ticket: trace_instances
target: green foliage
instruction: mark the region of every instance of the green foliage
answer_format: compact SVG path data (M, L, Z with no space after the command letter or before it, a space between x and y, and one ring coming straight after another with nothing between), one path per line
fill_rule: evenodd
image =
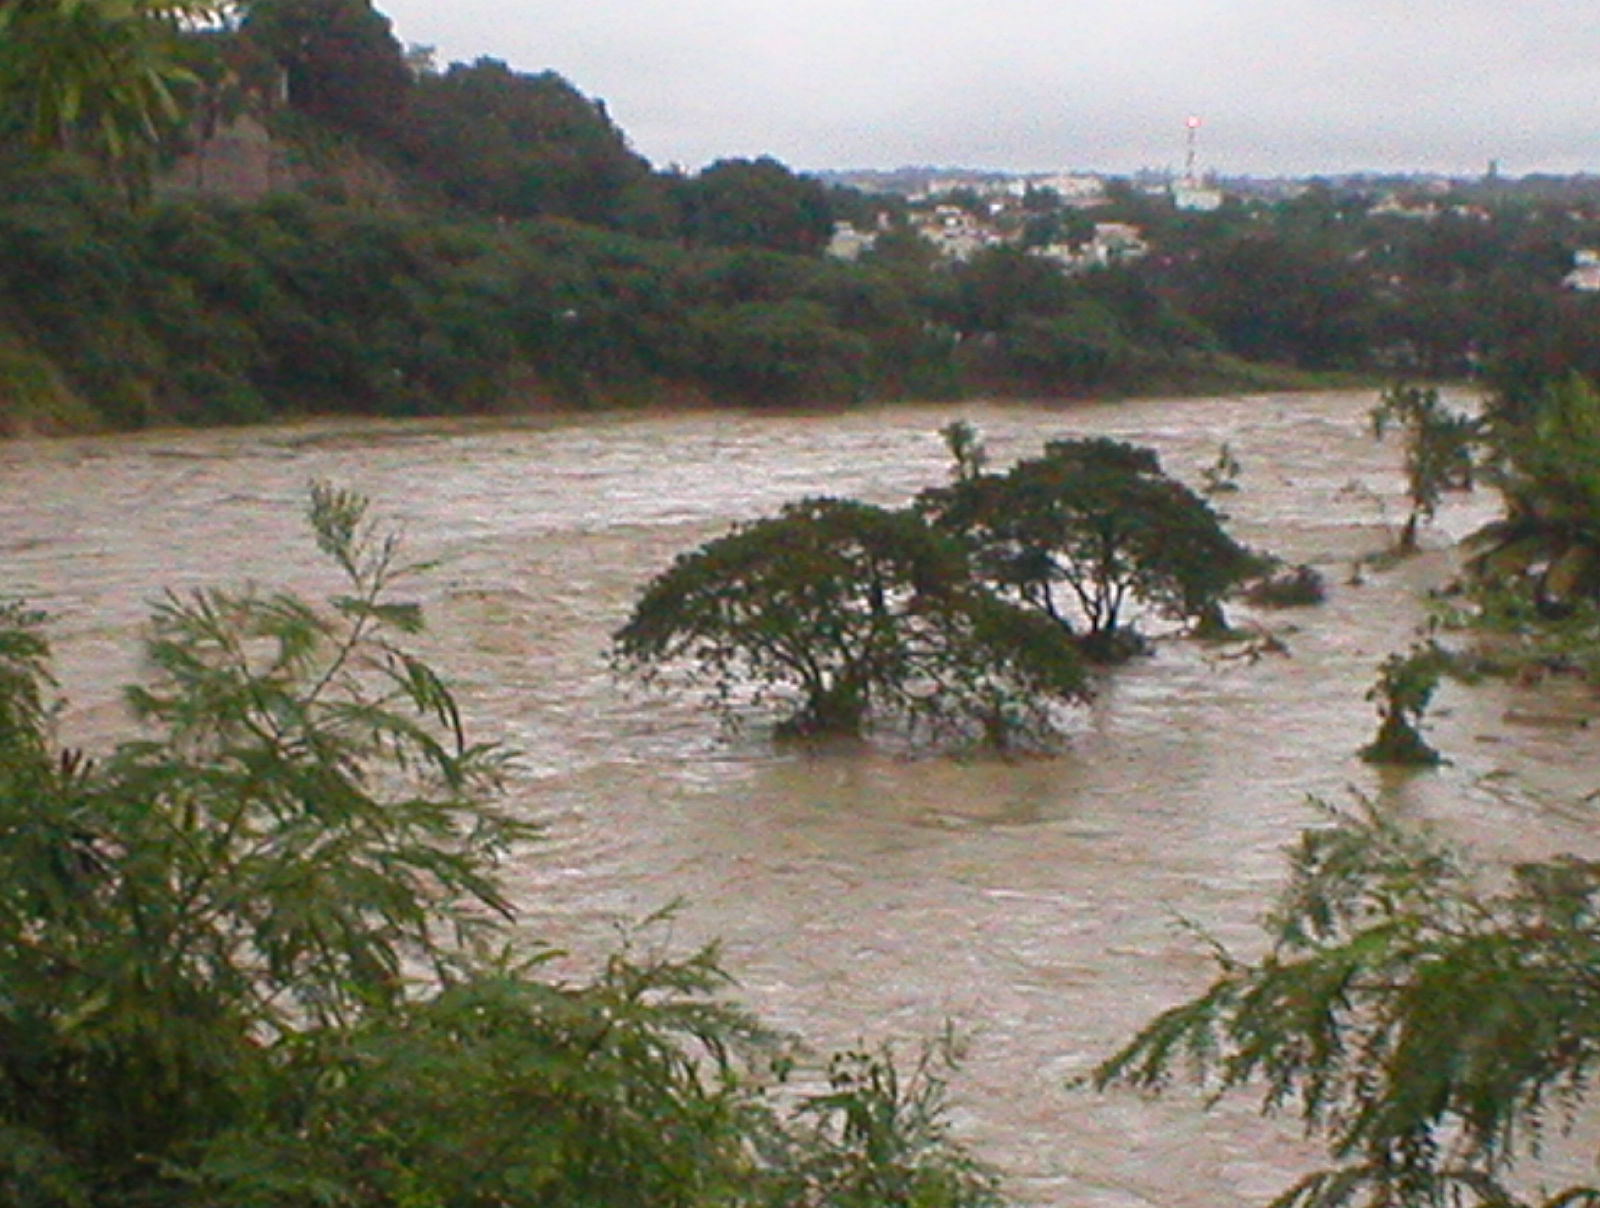
M1367 350L1369 312L1373 293L1349 261L1323 240L1259 233L1239 238L1223 238L1204 242L1183 269L1183 308L1213 330L1228 349L1248 359L1289 362L1306 369L1323 369L1360 362Z
M937 1044L925 1045L909 1076L901 1075L887 1046L876 1052L857 1050L836 1054L829 1063L827 1091L803 1097L797 1113L804 1122L805 1146L779 1175L772 1208L803 1208L822 1203L834 1208L998 1208L1001 1203L994 1174L950 1141L946 1122L946 1073L953 1069L958 1055L953 1037L947 1032Z
M1046 318L1064 313L1074 300L1074 292L1059 264L1010 248L988 248L953 269L956 289L954 318L958 328L969 335L1004 333L1025 317Z
M501 766L495 750L465 745L450 696L429 669L397 644L419 624L416 609L380 598L397 572L392 543L375 541L353 496L318 488L311 512L319 543L345 570L351 589L319 611L285 595L215 591L166 600L156 611L147 650L154 678L128 696L149 737L122 743L98 765L52 749L38 710L42 643L29 616L6 613L5 779L1 787L0 977L8 989L0 1014L0 1111L12 1135L49 1158L48 1169L75 1171L72 1200L135 1202L166 1178L160 1166L247 1106L276 1054L300 1035L396 1007L412 993L417 974L450 975L460 946L507 906L488 869L528 829L489 803Z
M1479 425L1472 417L1451 412L1440 403L1437 389L1396 384L1384 392L1377 407L1370 413L1374 435L1381 439L1390 423L1399 425L1405 436L1405 469L1412 510L1399 541L1402 552L1415 551L1416 533L1419 520L1432 519L1444 491L1451 489L1470 489L1473 481L1473 450L1479 435Z
M1487 674L1512 676L1525 683L1547 675L1578 675L1591 682L1600 682L1600 603L1583 599L1554 610L1547 599L1541 599L1535 586L1520 578L1504 582L1484 581L1469 583L1460 604L1436 604L1436 615L1443 626L1470 631L1475 640L1472 652L1475 668Z
M1427 642L1404 654L1390 654L1380 666L1377 680L1365 697L1377 707L1381 724L1374 741L1360 750L1361 759L1371 763L1405 766L1432 766L1441 762L1441 756L1421 737L1420 724L1443 674L1453 666L1450 656L1434 642Z
M520 973L487 971L407 1007L304 1042L285 1071L282 1107L269 1118L224 1137L188 1175L198 1202L292 1204L331 1201L359 1206L420 1205L614 1206L758 1203L766 1172L746 1148L779 1125L744 1077L775 1051L775 1040L742 1011L714 1000L726 982L709 950L680 962L622 951L592 983L572 987L539 980L536 966Z
M721 996L728 982L713 947L678 960L628 940L591 980L568 984L546 975L546 948L521 953L503 926L512 913L495 868L532 830L499 800L504 753L467 742L450 690L408 647L423 625L417 606L389 598L406 573L395 542L376 533L360 496L317 485L309 509L318 546L342 573L346 588L321 606L254 587L169 596L156 610L146 648L151 674L127 696L143 732L96 761L56 745L43 617L17 604L0 605L0 1200L24 1208L571 1208L689 1208L860 1202L861 1188L883 1189L908 1207L977 1208L994 1203L992 1180L945 1135L941 1081L921 1065L905 1084L888 1059L836 1064L834 1098L802 1098L797 1116L780 1107L775 1088L802 1054Z
M1291 1113L1326 1144L1331 1165L1305 1175L1273 1201L1284 1208L1527 1208L1600 1203L1600 1189L1590 1184L1529 1194L1518 1189L1548 1183L1536 1170L1544 1136L1572 1122L1589 1092L1600 1050L1595 970L1600 969L1600 864L1568 856L1518 866L1509 881L1485 890L1483 877L1456 855L1367 809L1305 833L1294 853L1292 881L1267 923L1271 949L1253 962L1219 951L1219 976L1204 994L1159 1015L1093 1073L1095 1086L1126 1085L1157 1091L1184 1074L1221 1091L1259 1084L1265 1111Z
M799 255L815 255L825 246L833 225L826 190L816 180L795 174L775 159L764 157L754 160L720 160L704 169L684 187L685 231L690 240L715 246L760 248Z
M1005 372L1027 388L1062 395L1087 392L1117 377L1128 354L1127 342L1114 317L1096 302L1084 300L1075 302L1060 313L1048 316L1021 315L1014 323L1001 345L1005 360Z
M1076 635L1091 658L1114 660L1138 647L1131 628L1125 624L1128 608L1136 602L1178 618L1216 622L1223 596L1262 569L1262 561L1230 538L1207 503L1161 471L1155 452L1104 438L1050 441L1042 456L1021 461L1004 473L961 474L954 483L922 492L917 505L938 527L959 538L970 551L980 577L1004 595Z
M156 144L180 116L172 88L187 77L177 50L180 22L215 15L222 6L209 0L5 0L0 5L0 111L21 116L29 143L39 152L81 150L111 165L134 192L141 192L151 169Z
M586 98L557 73L515 73L498 61L482 57L472 64L453 64L445 74L418 79L412 101L416 147L413 153L419 171L437 184L452 201L480 212L515 218L551 214L600 225L618 225L631 189L636 189L648 175L648 165L628 148L625 137L609 120L602 105Z
M1505 498L1506 514L1469 539L1478 548L1470 567L1479 578L1494 581L1525 579L1531 582L1535 598L1547 613L1560 614L1579 601L1600 598L1600 394L1588 380L1572 376L1549 384L1525 416L1513 416L1502 410L1492 418L1492 439L1499 462L1496 479Z
M404 132L413 81L402 48L392 33L390 22L366 0L247 0L240 38L246 47L259 48L285 72L289 105L297 112L317 120L327 128L375 140L394 140Z
M866 342L835 324L823 306L811 301L795 299L781 302L750 301L727 306L698 306L685 317L690 351L685 370L706 383L714 397L761 407L857 401L863 391Z
M847 500L812 499L789 505L777 516L741 526L680 557L645 588L629 620L613 636L616 667L653 682L702 684L724 718L735 719L745 706L782 701L792 710L781 730L793 734L857 735L876 717L897 717L940 733L976 724L988 740L1001 746L1015 734L1044 731L1050 702L1078 700L1085 692L1080 664L1060 629L998 599L973 581L962 550L909 511L891 511Z

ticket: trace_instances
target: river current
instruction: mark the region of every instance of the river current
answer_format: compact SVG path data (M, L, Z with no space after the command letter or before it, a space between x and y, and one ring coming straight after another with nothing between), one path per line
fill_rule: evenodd
M1365 693L1383 656L1408 646L1425 615L1422 594L1451 575L1454 541L1497 513L1493 493L1451 496L1422 534L1423 554L1385 569L1352 568L1393 541L1406 512L1398 442L1370 436L1370 391L1050 407L1022 405L902 406L803 416L708 413L562 418L520 425L323 423L305 426L0 444L0 590L48 610L66 708L63 739L92 746L126 730L114 688L138 675L138 626L161 591L252 580L314 593L334 586L303 524L307 482L322 478L371 496L377 517L403 534L405 556L432 564L401 585L428 613L427 653L456 689L473 735L520 751L512 797L546 832L510 872L525 931L569 949L572 972L614 944L620 927L681 899L671 930L647 935L680 951L718 937L742 1001L825 1046L892 1040L906 1053L949 1019L970 1043L952 1086L957 1132L1002 1170L1018 1204L1195 1208L1266 1201L1311 1154L1292 1125L1263 1118L1245 1096L1203 1112L1198 1094L1180 1090L1159 1101L1068 1087L1151 1014L1203 987L1212 969L1187 920L1246 953L1259 950L1259 919L1285 875L1284 848L1320 817L1310 798L1348 805L1360 793L1496 858L1593 850L1600 755L1586 725L1600 710L1591 691L1568 684L1444 686L1427 734L1452 762L1425 774L1380 774L1354 756L1376 727ZM1239 491L1215 499L1242 541L1324 573L1330 598L1319 608L1264 613L1232 605L1229 618L1280 638L1286 652L1234 658L1243 648L1171 640L1102 683L1094 702L1073 712L1061 754L1016 762L913 754L885 747L815 754L775 749L757 727L726 734L695 700L654 697L611 678L604 649L642 584L679 552L802 495L831 494L896 505L948 473L938 428L957 417L976 424L1000 467L1058 436L1103 434L1155 447L1167 470L1196 486L1225 441L1240 463Z

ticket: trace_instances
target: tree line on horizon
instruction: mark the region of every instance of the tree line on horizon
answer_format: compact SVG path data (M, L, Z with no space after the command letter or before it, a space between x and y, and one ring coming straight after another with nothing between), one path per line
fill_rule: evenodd
M1078 274L1009 246L946 264L903 223L904 200L827 188L770 158L720 161L693 175L652 169L597 103L552 71L524 74L490 58L441 68L401 46L369 0L256 0L230 8L228 22L197 27L178 20L215 6L7 0L0 43L0 379L7 383L4 431L240 422L332 411L387 415L446 414L679 398L758 407L991 394L1049 397L1266 388L1392 373L1536 382L1554 365L1600 370L1593 301L1558 287L1575 249L1600 242L1594 211L1522 201L1425 222L1367 215L1367 199L1319 187L1290 202L1191 215L1119 186L1104 216L1138 223L1155 250L1144 261ZM297 165L298 188L251 203L150 191L162 168L209 127L255 108ZM835 218L875 224L889 225L859 264L834 262L820 252ZM68 52L96 36L138 70L118 88ZM1041 190L1033 219L1046 220L1060 201Z

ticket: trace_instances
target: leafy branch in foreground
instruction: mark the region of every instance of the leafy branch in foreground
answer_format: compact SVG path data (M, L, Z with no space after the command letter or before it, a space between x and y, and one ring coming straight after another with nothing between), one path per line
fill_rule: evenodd
M229 6L209 0L5 0L0 5L0 102L33 147L40 151L83 150L130 171L142 186L153 166L153 154L164 130L172 129L182 118L173 87L193 77L181 64L180 33L185 25L213 19Z
M1406 832L1367 806L1358 814L1333 814L1331 826L1305 832L1294 854L1292 883L1268 922L1271 950L1253 963L1219 953L1220 975L1203 995L1161 1014L1093 1073L1092 1084L1160 1090L1181 1074L1221 1092L1248 1084L1261 1086L1264 1110L1293 1114L1326 1143L1331 1165L1306 1175L1273 1201L1284 1208L1400 1208L1600 1205L1600 1189L1585 1184L1523 1198L1540 1177L1512 1179L1515 1165L1540 1158L1547 1129L1574 1124L1587 1101L1600 1053L1600 863L1566 856L1517 866L1498 888L1481 887L1486 874L1430 840Z
M864 1152L773 1105L791 1046L723 996L729 980L711 947L678 959L624 945L591 977L570 984L550 976L546 948L519 954L497 868L532 832L503 802L504 753L468 742L449 688L406 644L423 624L418 608L387 596L403 572L395 542L374 532L361 497L319 485L309 511L318 545L343 572L347 590L321 605L253 588L168 597L156 610L147 642L151 676L127 696L145 731L95 762L56 747L43 618L19 605L0 605L0 1203L19 1208L748 1208L846 1202L857 1181L912 1189L892 1202L911 1208L961 1208L992 1203L989 1186L939 1129L937 1100L891 1096L887 1145Z

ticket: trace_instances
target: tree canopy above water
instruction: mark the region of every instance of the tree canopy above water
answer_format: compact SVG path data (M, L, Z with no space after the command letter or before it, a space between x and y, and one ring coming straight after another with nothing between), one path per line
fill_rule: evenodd
M1127 626L1127 609L1136 602L1170 616L1220 625L1221 600L1233 589L1265 569L1266 562L1231 539L1206 501L1164 473L1154 451L1103 438L1051 441L1039 457L1022 460L1006 471L961 473L952 484L923 492L916 506L940 528L957 536L969 548L981 578L1003 593L1081 637L1091 655L1113 659L1133 641Z
M613 635L617 666L655 681L682 679L708 689L713 702L730 718L749 705L784 699L790 711L781 729L792 734L860 735L872 718L896 717L939 731L974 725L994 743L1046 729L1049 704L1080 699L1087 690L1076 651L1060 629L994 596L973 579L963 550L910 511L893 511L847 500L810 499L787 506L778 516L742 525L679 558L646 587L626 624Z

